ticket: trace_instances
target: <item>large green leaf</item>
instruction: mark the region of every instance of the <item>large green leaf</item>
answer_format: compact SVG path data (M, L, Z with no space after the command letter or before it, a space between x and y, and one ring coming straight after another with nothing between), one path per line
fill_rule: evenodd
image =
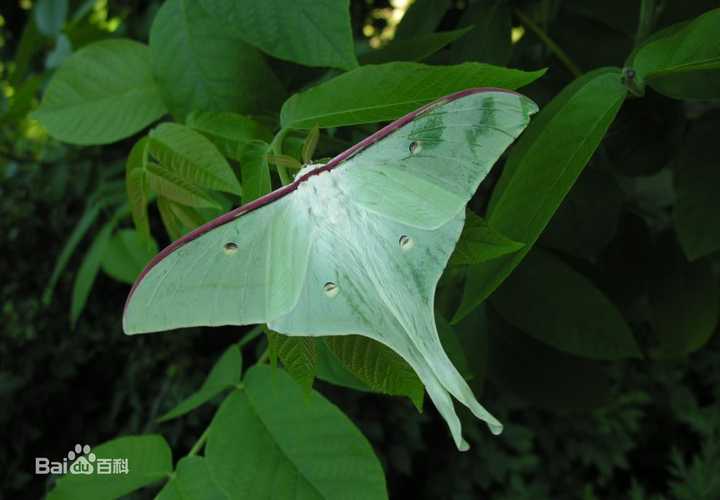
M639 348L632 332L619 311L587 278L575 271L552 254L535 248L490 297L491 303L508 323L539 340L564 352L593 359L612 360L640 356Z
M402 39L396 40L377 50L371 50L361 55L359 59L361 64L378 64L396 61L420 61L435 53L447 45L452 43L467 34L474 27L470 26L462 29L427 34L404 40Z
M347 371L371 391L389 395L408 396L418 409L422 408L424 393L424 386L412 368L396 353L384 345L369 338L357 335L323 337L322 342Z
M199 132L212 141L226 157L238 160L246 143L252 140L260 140L268 142L272 139L272 133L262 124L246 116L228 112L194 112L187 116L186 124L191 128Z
M167 478L172 471L171 450L163 437L158 435L143 435L117 438L92 449L91 453L95 455L96 460L91 462L93 469L91 474L68 474L61 477L56 486L47 496L47 500L108 500L118 498L142 487ZM104 473L104 466L102 461L108 459L127 460L127 473ZM88 455L87 461L93 457Z
M126 39L114 39L97 42L82 48L67 59L54 75L49 84L39 107L32 115L46 127L51 135L65 142L84 145L111 143L134 134L162 116L166 111L157 84L153 78L150 63L150 51L145 45Z
M720 312L720 290L711 263L704 259L693 263L681 262L674 266L668 266L666 261L664 267L672 267L669 271L654 277L651 282L650 293L653 326L656 336L657 348L653 354L657 357L680 357L701 348L715 333Z
M288 373L301 385L307 390L311 388L315 379L317 359L316 340L314 337L285 336L269 330L267 331L270 348L276 350L279 357Z
M201 134L186 126L174 123L164 123L151 131L147 148L147 152L151 160L170 170L197 187L237 194L241 194L242 189L231 167L212 142Z
M668 96L681 99L711 99L720 98L720 22L720 9L715 9L700 16L690 22L668 28L659 36L654 37L647 43L635 52L628 64L637 71L638 77L657 91Z
M329 348L323 339L319 339L316 343L317 362L316 367L316 378L320 379L335 385L359 391L368 392L373 392L370 388L353 374L338 358Z
M174 477L171 482L167 484L156 500L228 500L232 498L231 494L223 491L217 483L212 478L207 459L197 456L186 456L178 462Z
M334 78L308 90L294 95L284 103L281 112L282 127L306 129L317 125L321 127L332 127L391 120L399 117L437 98L466 88L487 86L514 89L528 84L544 74L544 70L529 72L476 63L469 63L452 66L432 66L408 62L398 62L379 65L363 66Z
M272 189L270 173L267 156L270 150L270 145L262 141L253 141L245 144L238 159L240 165L243 188L242 203L247 203L256 199L270 192Z
M370 445L362 434L342 412L314 391L308 394L283 371L263 365L256 365L247 372L244 381L244 390L235 392L225 400L212 422L205 453L211 477L231 498L244 499L286 498L318 500L322 499L371 500L388 498L382 468Z
M168 235L172 241L179 239L184 233L181 222L175 214L172 208L172 202L161 197L157 198L157 207L161 217L161 219Z
M172 409L159 418L159 421L166 421L177 417L189 412L212 399L224 390L234 387L239 384L241 378L242 368L242 354L237 345L231 345L223 354L213 367L200 389L185 399Z
M694 124L689 134L683 142L675 172L675 186L677 193L677 200L674 212L674 223L680 243L687 257L692 260L705 256L720 250L720 225L717 224L715 214L720 214L720 197L717 190L720 185L720 142L707 139L716 136L720 122L720 114L710 115Z
M204 10L197 0L167 0L157 13L150 32L150 45L153 56L153 69L163 92L163 97L173 115L181 121L190 111L213 111L242 112L266 111L280 103L284 96L284 90L262 56L256 49L242 41L235 31Z
M512 240L490 227L486 220L468 211L462 233L450 260L448 265L466 265L477 264L516 252L524 247L525 243L520 243Z
M404 15L398 28L395 35L397 39L407 39L434 32L451 4L451 0L415 0L410 6Z
M96 277L100 269L102 259L107 245L110 240L115 224L111 222L105 224L96 236L84 257L76 275L73 287L71 307L71 324L75 324L85 306Z
M452 322L458 321L486 298L514 269L537 239L600 143L626 97L626 89L621 82L621 70L614 68L605 68L588 73L568 86L534 117L529 126L512 149L501 178L491 197L487 220L492 227L513 240L526 243L526 247L521 251L470 267L468 272L462 303Z
M540 242L544 247L556 249L573 256L593 260L605 249L615 235L624 200L623 192L612 174L598 169L588 168L582 173L540 237Z
M180 176L176 171L162 165L152 164L147 165L147 177L150 188L154 192L160 197L180 204L195 207L202 207L219 208L218 204L206 190L197 187L192 181Z
M602 362L576 357L553 348L518 331L505 323L494 315L491 315L488 343L488 376L492 382L501 388L530 403L541 407L556 410L571 410L595 408L609 402L611 384L606 367Z
M509 3L499 0L486 0L469 4L459 22L459 26L474 26L473 30L466 36L453 45L450 55L451 62L475 61L506 66L512 53L511 34L512 23L511 8Z
M357 65L354 53L352 29L350 23L349 0L294 0L289 2L282 0L200 0L200 4L217 19L228 24L239 37L275 57L309 66L323 66L350 69Z
M125 229L117 232L106 245L102 258L101 265L103 271L117 280L128 284L132 284L148 262L158 251L157 245L154 240L145 238L135 230Z

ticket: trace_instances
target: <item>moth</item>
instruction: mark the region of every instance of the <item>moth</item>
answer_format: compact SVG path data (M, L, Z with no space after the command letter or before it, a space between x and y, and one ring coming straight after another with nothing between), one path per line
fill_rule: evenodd
M265 323L280 334L301 336L362 335L383 343L404 358L417 373L431 399L447 423L458 450L468 450L451 396L463 403L497 435L502 431L502 424L482 407L439 343L434 314L434 297L437 283L458 240L464 224L465 206L495 162L527 125L537 107L529 98L505 89L473 88L445 96L396 120L324 164L309 164L300 170L293 182L211 221L169 245L148 264L131 289L124 309L123 326L127 335L197 326L243 325Z

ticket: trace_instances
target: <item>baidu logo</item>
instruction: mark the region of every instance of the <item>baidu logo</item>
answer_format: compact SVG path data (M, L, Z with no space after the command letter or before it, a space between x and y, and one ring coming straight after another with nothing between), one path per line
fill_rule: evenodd
M98 458L95 453L91 452L91 447L87 445L76 444L61 461L52 461L45 457L35 457L35 474L41 475L50 474L55 474L62 475L66 474L79 475L88 475L95 474L99 475L120 474L129 474L128 459L118 458Z

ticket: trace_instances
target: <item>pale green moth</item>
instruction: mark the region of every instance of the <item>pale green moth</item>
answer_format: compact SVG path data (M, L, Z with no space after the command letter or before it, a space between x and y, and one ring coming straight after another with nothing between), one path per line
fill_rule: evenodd
M125 333L132 334L195 326L243 325L267 322L270 328L285 335L314 336L360 334L382 342L403 357L416 370L430 397L446 421L458 450L468 450L450 394L464 404L497 435L503 425L481 406L444 351L438 337L433 311L435 288L460 235L464 221L466 203L501 154L526 127L537 106L527 98L512 91L479 88L466 90L440 99L388 125L324 165L306 165L291 184L224 215L171 244L146 267L129 294L123 321Z

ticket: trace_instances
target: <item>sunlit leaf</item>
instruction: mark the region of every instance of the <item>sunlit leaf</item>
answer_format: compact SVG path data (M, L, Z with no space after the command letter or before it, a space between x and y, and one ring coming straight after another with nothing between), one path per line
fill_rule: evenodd
M407 62L363 66L334 78L293 96L284 103L281 112L281 123L284 128L308 129L316 125L324 128L390 120L397 118L439 97L471 87L487 86L514 89L528 84L544 74L544 70L529 72L476 63L469 63L452 66L432 66Z
M265 0L260 2L253 0L200 0L200 4L218 20L228 25L237 36L275 57L309 66L323 66L350 69L358 65L354 54L353 39L348 0L295 0L291 2L280 0Z
M113 39L97 42L82 48L69 57L53 76L45 92L40 106L32 115L46 127L51 135L62 141L81 145L111 143L134 134L162 116L166 111L150 67L150 51L145 45L127 39Z

